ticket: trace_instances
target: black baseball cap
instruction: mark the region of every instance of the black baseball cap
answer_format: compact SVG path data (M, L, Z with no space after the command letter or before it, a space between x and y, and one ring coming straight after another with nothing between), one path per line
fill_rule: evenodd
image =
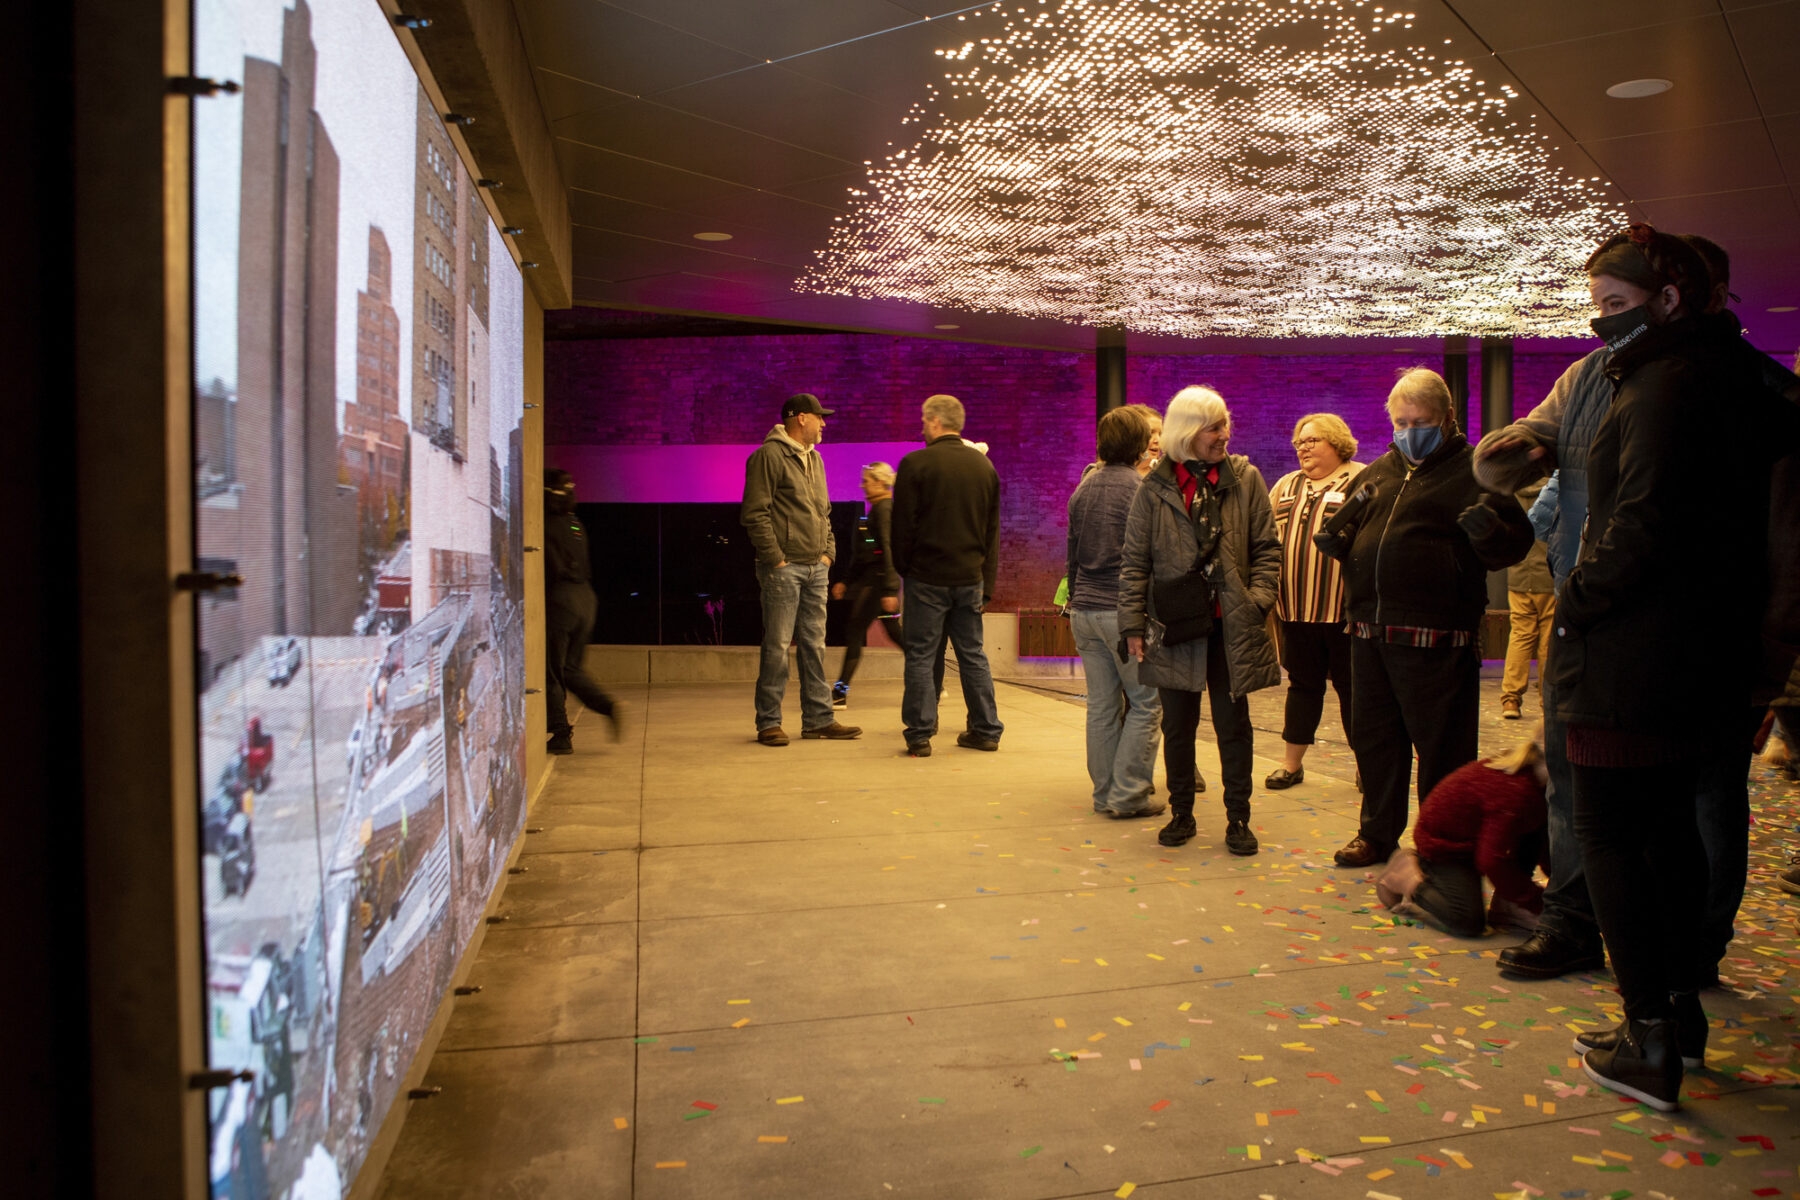
M782 407L781 414L784 421L796 414L807 413L822 416L834 415L835 410L822 407L818 398L814 395L807 393L800 393L789 397Z

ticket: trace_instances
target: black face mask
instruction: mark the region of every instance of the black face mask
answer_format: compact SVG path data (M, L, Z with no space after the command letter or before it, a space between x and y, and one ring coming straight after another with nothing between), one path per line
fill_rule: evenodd
M1622 312L1593 319L1590 323L1593 332L1605 342L1609 351L1616 354L1641 338L1655 324L1646 305L1641 305Z

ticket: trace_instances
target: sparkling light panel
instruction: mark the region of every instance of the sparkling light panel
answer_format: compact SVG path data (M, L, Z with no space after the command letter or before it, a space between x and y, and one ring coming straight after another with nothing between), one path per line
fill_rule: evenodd
M1575 177L1550 164L1549 143L1510 87L1487 87L1464 62L1415 44L1414 15L1358 0L1033 0L995 7L996 33L938 53L956 66L904 120L917 137L872 170L797 289L1191 336L1310 336L1438 333L1584 335L1589 312L1580 266L1598 240L1627 221L1592 178Z

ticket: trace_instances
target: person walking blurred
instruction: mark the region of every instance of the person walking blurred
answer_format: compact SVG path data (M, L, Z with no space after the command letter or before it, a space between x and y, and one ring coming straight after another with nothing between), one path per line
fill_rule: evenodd
M899 620L899 577L893 566L891 550L891 522L893 469L882 461L864 466L860 482L868 508L859 519L848 580L832 585L832 598L850 597L850 606L845 631L845 652L832 692L833 709L847 708L849 689L862 655L867 629L878 618L888 621L897 645L901 639Z
M591 564L585 527L576 514L576 488L568 471L552 467L545 471L545 570L547 751L555 755L573 754L572 727L566 714L566 696L571 691L591 710L608 718L615 741L619 732L618 709L614 701L585 670L584 657L597 613L597 601L591 585Z
M1529 683L1532 659L1537 659L1541 702L1543 673L1555 609L1554 582L1543 542L1535 539L1525 558L1506 570L1509 602L1509 637L1503 670L1501 696L1502 718L1516 720L1521 718L1523 695ZM1520 490L1515 497L1529 513L1544 485L1540 482Z

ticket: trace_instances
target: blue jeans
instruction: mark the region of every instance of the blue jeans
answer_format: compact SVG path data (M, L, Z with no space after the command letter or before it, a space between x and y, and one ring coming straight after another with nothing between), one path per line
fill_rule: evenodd
M1072 636L1082 661L1086 682L1086 758L1095 812L1135 813L1152 806L1154 768L1159 739L1161 707L1157 689L1139 682L1137 661L1119 662L1115 648L1119 641L1119 620L1115 609L1070 612ZM1129 701L1129 708L1120 719L1123 703Z
M935 661L941 638L946 632L956 654L967 713L967 729L976 736L998 742L1004 728L998 717L991 673L983 646L982 584L944 587L908 579L904 587L902 619L905 647L905 680L902 713L905 739L909 745L930 739L938 731L937 688L934 679Z
M1589 894L1580 845L1575 832L1573 782L1566 751L1567 725L1556 716L1554 685L1543 680L1541 698L1544 721L1543 745L1550 782L1546 793L1550 870L1539 928L1583 947L1599 949L1601 935Z
M779 568L758 563L756 569L761 596L764 630L755 695L756 725L758 731L782 725L781 707L788 680L788 646L792 641L796 646L801 685L803 729L823 728L834 722L824 666L825 622L829 567L823 562L801 564L790 562Z

